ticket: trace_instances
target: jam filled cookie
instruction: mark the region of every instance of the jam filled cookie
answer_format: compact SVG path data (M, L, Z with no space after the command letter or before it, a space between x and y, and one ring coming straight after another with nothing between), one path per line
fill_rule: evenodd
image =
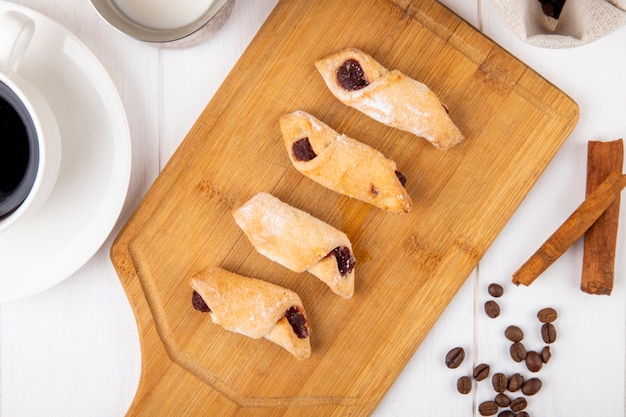
M209 313L213 322L220 325L225 329L256 339L263 337L281 346L299 359L306 359L311 355L310 334L307 316L299 296L290 290L268 282L235 274L218 267L211 266L194 275L190 280L193 291L192 302L195 309Z
M464 140L464 136L452 121L446 108L426 85L411 78L396 70L389 71L370 56L357 49L350 48L320 60L315 63L325 82L334 96L343 103L360 111L383 124L403 130L424 138L441 150L448 150Z
M284 140L290 159L297 170L314 181L332 190L392 212L410 212L412 208L412 201L404 187L406 180L403 174L397 171L395 162L388 159L379 151L369 146L336 131L306 112L297 111L280 117L280 125Z
M329 286L332 291L346 299L351 298L354 292L354 278L356 262L352 250L351 242L345 234L326 223L301 210L294 208L268 193L260 192L240 207L233 211L234 219L258 252L270 259L295 272L308 271Z

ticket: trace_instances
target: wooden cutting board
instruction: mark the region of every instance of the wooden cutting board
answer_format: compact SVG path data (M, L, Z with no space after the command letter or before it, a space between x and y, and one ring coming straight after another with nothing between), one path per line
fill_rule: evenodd
M578 107L570 98L435 1L343 0L284 0L280 2L114 242L110 255L136 315L141 339L142 371L139 389L128 415L163 416L361 416L370 414L448 304L573 129L578 119ZM448 107L453 120L468 137L464 144L444 153L421 139L380 124L334 100L313 64L315 60L346 47L359 47L390 69L397 69L429 85ZM336 129L376 148L395 161L408 180L407 189L415 203L414 213L396 216L327 190L299 174L290 164L280 132L277 118L298 108L309 112ZM233 221L231 210L259 191L267 191L344 231L350 237L357 260L355 296L350 300L341 299L309 273L295 274L259 255ZM312 358L299 362L281 348L263 339L254 340L226 331L192 308L189 276L208 265L218 265L232 271L283 285L297 292L303 300L312 328Z

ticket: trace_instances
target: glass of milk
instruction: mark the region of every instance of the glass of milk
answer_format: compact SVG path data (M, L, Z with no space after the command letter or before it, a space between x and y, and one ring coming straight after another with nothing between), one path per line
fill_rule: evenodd
M96 10L106 21L119 30L139 40L158 43L191 44L191 34L197 42L200 33L208 34L213 32L223 25L232 10L235 0L90 0Z

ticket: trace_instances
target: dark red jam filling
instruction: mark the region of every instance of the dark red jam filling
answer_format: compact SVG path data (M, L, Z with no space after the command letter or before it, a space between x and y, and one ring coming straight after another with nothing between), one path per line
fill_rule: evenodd
M356 265L356 261L349 248L344 246L333 249L332 253L335 257L337 261L339 271L342 277L344 277L350 274Z
M292 151L295 159L299 161L309 161L313 159L317 156L312 147L307 136L304 138L300 139L293 143L292 147Z
M402 185L404 187L405 187L407 180L405 176L399 171L395 171L395 173L398 179Z
M365 87L369 85L369 82L366 78L363 69L358 61L352 59L348 59L337 69L337 79L339 84L347 91L354 91Z
M307 324L307 319L303 312L300 308L296 306L292 306L286 311L285 316L293 329L294 332L298 338L308 338L310 333Z
M211 310L209 307L197 291L193 291L192 299L193 307L197 310L201 312L211 312Z

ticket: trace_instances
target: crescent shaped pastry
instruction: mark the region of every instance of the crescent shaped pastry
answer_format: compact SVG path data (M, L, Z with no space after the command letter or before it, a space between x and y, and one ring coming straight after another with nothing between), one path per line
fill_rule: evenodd
M295 272L308 271L329 286L332 291L346 299L351 298L354 292L354 278L356 262L353 253L351 243L345 234L326 223L301 210L295 208L268 193L260 192L233 212L235 222L241 228L257 251L268 258Z
M315 63L325 82L334 96L343 103L360 111L383 124L403 130L424 138L441 150L448 150L464 140L464 136L449 117L447 109L426 85L407 76L397 70L389 71L367 54L357 49L349 48L320 60Z
M406 179L396 168L395 162L388 159L379 151L369 146L336 131L306 112L298 111L281 117L280 124L285 144L290 158L295 168L307 177L332 190L392 212L410 212L412 208L412 201L404 186Z
M256 339L263 337L281 346L299 359L309 358L311 352L310 341L310 331L305 310L299 297L295 292L268 282L236 274L217 267L211 266L191 277L191 285L194 290L193 297L193 305L197 310L210 313L212 321L227 330Z

